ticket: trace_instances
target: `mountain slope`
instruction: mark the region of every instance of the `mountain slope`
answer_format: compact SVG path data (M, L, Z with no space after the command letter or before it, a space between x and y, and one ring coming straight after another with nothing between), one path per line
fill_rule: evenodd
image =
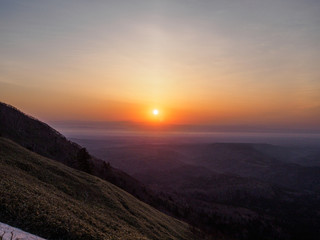
M0 217L1 221L46 238L51 239L192 239L192 235L187 225L156 210L113 185L105 181L91 175L75 170L57 162L34 153L5 138L0 138L0 193Z
M39 154L59 161L73 167L76 167L76 158L78 151L82 148L78 145L69 141L62 135L48 125L34 118L23 113L17 109L9 105L0 102L0 132L2 136L10 139L24 147Z
M130 193L139 199L167 213L172 211L168 207L170 204L167 199L156 195L152 191L135 179L119 169L114 168L104 161L91 156L86 150L79 145L66 139L64 136L48 125L32 117L25 114L14 107L0 102L0 136L10 139L22 146L41 155L60 162L70 167L89 173L112 183Z

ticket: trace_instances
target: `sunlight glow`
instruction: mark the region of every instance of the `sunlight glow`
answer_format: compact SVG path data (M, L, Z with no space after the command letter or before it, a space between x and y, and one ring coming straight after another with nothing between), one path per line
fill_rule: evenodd
M158 109L154 109L153 112L154 115L158 115L159 113Z

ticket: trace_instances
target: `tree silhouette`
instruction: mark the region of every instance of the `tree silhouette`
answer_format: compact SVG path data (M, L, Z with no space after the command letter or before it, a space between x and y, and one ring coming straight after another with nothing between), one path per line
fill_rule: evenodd
M109 162L105 163L107 162L103 162L103 167L105 170L109 170L111 167L111 166Z
M77 156L77 158L79 169L85 172L90 173L92 172L92 166L90 161L91 157L86 148L81 148L78 153Z

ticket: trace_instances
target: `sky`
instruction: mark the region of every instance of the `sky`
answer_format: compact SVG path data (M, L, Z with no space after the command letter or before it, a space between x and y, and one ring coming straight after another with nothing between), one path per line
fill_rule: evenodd
M31 0L0 0L0 101L8 103L44 121L128 121L161 124L184 124L245 125L320 129L320 2L316 0L241 0L143 0L104 0L71 0L67 1ZM153 109L160 110L157 116L152 114Z

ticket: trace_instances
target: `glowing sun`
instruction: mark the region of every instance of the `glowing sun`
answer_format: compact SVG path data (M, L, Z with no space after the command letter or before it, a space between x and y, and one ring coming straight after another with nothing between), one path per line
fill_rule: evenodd
M154 109L153 111L153 115L158 115L159 113L158 109Z

